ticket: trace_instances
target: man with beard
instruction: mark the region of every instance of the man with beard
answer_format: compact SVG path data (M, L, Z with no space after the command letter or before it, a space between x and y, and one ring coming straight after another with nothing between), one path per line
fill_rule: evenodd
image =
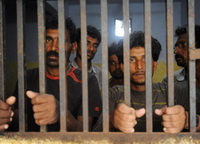
M183 68L179 70L174 73L174 77L175 97L175 103L181 105L185 108L186 111L189 111L189 88L188 81L189 83L188 74L188 48L189 50L188 41L188 25L184 25L180 27L178 27L175 31L175 36L178 37L177 41L176 41L174 49L175 59L177 63L178 66L183 67ZM196 117L197 124L196 124L198 132L200 129L200 125L199 120L200 122L200 115L199 117L200 111L200 60L196 60L196 110L197 114ZM195 25L195 44L196 48L200 48L200 27L199 25ZM166 83L167 81L167 77L163 79L163 82Z
M99 31L94 27L90 25L88 25L87 28L87 50L88 68L88 72L94 74L96 77L98 81L100 90L101 90L102 80L102 74L101 70L98 66L92 65L92 60L94 57L97 51L97 49L99 45L101 42L101 35ZM79 28L78 27L76 35L77 47L77 51L75 59L71 62L71 64L74 68L78 68L81 69L82 67L81 56L82 58L81 47L81 29Z
M187 83L188 65L188 25L183 25L185 26L179 27L175 30L175 36L179 37L178 38L175 44L174 50L175 58L176 61L178 66L183 67L183 68L175 72L174 76L175 78L175 84L176 84L182 87L183 84L183 86ZM196 25L195 28L195 32L196 48L200 48L200 26ZM165 78L164 77L163 82L167 82L167 78Z
M124 102L124 86L117 85L110 89L109 94L109 103L110 131L121 131L125 133L132 133L138 131L142 132L146 131L146 125L145 112L146 114L145 106L146 102L145 95L145 52L144 33L140 31L130 34L130 69L131 91L131 107L127 106ZM169 133L176 133L180 132L184 128L185 124L186 115L183 107L178 105L169 107L166 106L167 92L166 85L157 83L159 84L153 84L153 90L152 99L153 105L152 103L153 109L153 131L163 131ZM152 74L156 68L159 55L161 51L161 45L156 39L152 38L152 59L153 57L152 66ZM121 56L119 56L119 61L121 65L122 70L124 70L123 59L123 40L120 40L118 45L120 49ZM101 119L99 119L98 123L94 129L96 131L102 131L102 124L103 124Z
M59 39L58 20L57 15L52 17L47 17L46 24L46 41L45 45L46 49L46 94L39 94L39 72L38 68L27 71L27 90L26 95L30 98L26 98L26 108L27 120L28 122L26 127L27 131L39 131L40 126L47 125L47 131L59 131L60 127L59 120L59 50L58 43ZM66 67L67 83L67 91L68 95L67 97L68 104L67 127L68 131L80 131L83 129L82 102L82 88L81 71L77 69L73 68L69 65ZM98 118L100 111L101 104L101 100L100 93L97 80L94 75L89 75L88 80L89 118L89 130L92 127L94 120ZM69 57L72 50L75 51L77 46L75 38L76 33L76 29L75 25L69 17L65 22L66 32L66 45L65 43L66 51L66 59L69 63ZM17 86L14 95L17 96Z
M109 70L111 77L109 80L109 86L110 88L116 85L123 85L124 81L123 77L123 73L120 67L118 56L119 54L118 50L117 43L114 42L109 46L108 51L108 56L109 66Z

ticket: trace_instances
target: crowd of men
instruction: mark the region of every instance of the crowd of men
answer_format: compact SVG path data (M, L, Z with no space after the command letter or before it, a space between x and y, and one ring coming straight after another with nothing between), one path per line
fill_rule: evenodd
M111 43L108 48L108 59L110 76L109 83L109 111L110 131L121 131L125 133L130 133L142 131L146 131L146 109L145 105L146 101L145 94L145 47L144 32L140 31L136 31L130 34L130 77L131 99L131 105L129 106L124 103L124 81L123 40ZM58 20L57 16L53 16L46 19L46 39L45 43L46 53L46 94L39 94L39 69L35 68L27 71L27 80L25 104L26 108L26 131L40 131L40 126L47 125L47 131L60 131L59 90L59 50L58 43L59 39L58 26ZM157 131L169 133L178 133L189 129L189 120L188 68L188 25L176 28L175 34L178 37L174 48L175 58L177 65L184 68L174 73L175 81L175 106L167 106L167 78L164 78L162 83L153 83L152 88L153 127L153 131ZM65 22L65 38L66 60L67 89L68 93L67 98L68 103L67 112L67 127L68 131L82 131L83 127L82 96L82 77L81 72L82 65L81 40L81 29L76 27L71 18L67 18ZM89 111L88 118L90 131L102 131L102 97L101 92L102 88L102 74L101 69L93 64L92 61L101 42L101 34L99 30L93 26L87 25L87 49L88 71L88 105ZM19 122L18 115L20 106L17 101L20 96L18 93L18 85L16 82L16 87L12 96L8 97L5 101L0 100L0 130L17 131ZM197 123L196 126L198 132L200 129L200 66L200 60L196 60L196 83L197 87L196 100L197 111L196 118ZM156 70L160 53L162 49L159 41L155 38L151 36L152 52L152 74ZM200 48L200 26L196 25L195 32L196 48ZM74 60L70 62L69 58L70 54L76 52L76 56Z

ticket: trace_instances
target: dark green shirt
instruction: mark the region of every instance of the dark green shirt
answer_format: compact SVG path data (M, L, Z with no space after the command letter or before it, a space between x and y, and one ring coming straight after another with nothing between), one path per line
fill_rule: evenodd
M162 108L167 105L166 104L167 92L166 86L165 84L157 83L158 84L153 84L152 104L153 114L153 131L162 131L163 128L161 124L162 118L159 116L155 115L154 110L158 108L158 109ZM109 111L111 112L114 110L118 103L123 102L124 102L124 90L123 86L119 85L118 86L114 86L114 87L110 89L109 96ZM131 90L131 106L135 109L145 108L146 100L145 95L145 91L139 91ZM144 116L138 119L137 120L138 123L137 124L135 127L135 131L140 132L146 131L146 115L144 115ZM102 121L103 120L99 119L98 124L94 127L94 131L102 131ZM110 131L116 131L116 129L110 129Z

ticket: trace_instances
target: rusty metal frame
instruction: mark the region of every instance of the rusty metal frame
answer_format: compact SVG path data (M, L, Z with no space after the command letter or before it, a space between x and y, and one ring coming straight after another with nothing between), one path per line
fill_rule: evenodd
M4 30L4 26L5 18L4 20L5 16L4 13L5 9L3 3L5 2L2 0L0 0L0 92L1 90L0 95L0 99L4 100L5 98L4 99L5 95L5 66L4 68L5 64L4 64L5 59L4 54L5 56L4 52L5 53L4 49L5 43L4 37L5 35Z
M190 132L195 132L196 130L196 79L195 60L191 59L189 61L189 94L190 100L189 98L190 110L189 116L190 120ZM195 8L194 6L195 0L188 0L188 26L189 46L189 52L191 49L195 49L195 22Z
M167 13L166 17L167 25L167 30L166 28L167 32L167 67L168 83L168 106L173 106L174 104L174 50L172 49L173 47L173 36L174 32L173 27L173 0L166 0L166 9Z
M124 76L125 74L124 81L124 95L125 103L128 105L130 105L131 98L130 94L131 96L130 81L130 61L129 63L130 59L130 46L129 29L129 0L123 0L123 13L124 29L124 39L122 40L124 40L123 44L124 52L123 56L124 54Z
M46 69L45 62L45 28L44 23L45 25L44 18L45 18L44 13L44 0L37 0L37 5L38 5L37 9L38 21L38 43L39 59L39 85L40 93L43 94L46 92L46 82L45 73ZM41 126L40 131L45 132L46 130L46 126Z
M145 54L146 72L145 71L146 78L145 76L146 80L145 84L146 88L146 131L148 132L152 132L153 130L153 121L152 116L153 118L152 109L152 55L151 38L151 0L144 0L144 6L145 24Z
M58 13L59 31L59 73L60 81L59 79L60 93L60 127L60 131L64 132L65 130L66 132L67 125L66 120L67 122L67 111L66 111L68 107L67 98L67 88L66 81L67 83L66 74L66 64L68 63L66 60L66 56L65 39L65 33L66 35L65 28L65 17L64 0L60 0L59 2L58 0Z
M109 101L108 94L109 96L108 89L109 91L108 86L108 43L108 24L107 25L108 17L108 6L107 8L108 3L107 0L101 0L101 24L102 42L102 103L103 123L103 130L104 132L108 132L109 130L109 107L108 105Z
M31 139L32 138L39 138L36 140L44 139L42 140L49 139L60 140L68 142L86 143L90 143L90 141L98 143L113 143L117 144L126 143L155 143L159 141L167 141L167 139L172 140L172 142L178 142L182 139L187 140L190 142L193 140L195 140L199 142L200 138L199 137L199 133L184 133L174 134L158 133L154 133L138 132L131 134L125 134L121 132L72 132L44 132L40 133L36 132L30 132L26 133L6 133L5 136L12 137L16 137L27 138Z
M87 56L87 52L86 39L87 33L86 24L87 26L86 19L86 0L80 0L80 6L81 24L81 42L82 60L82 95L83 93L82 97L83 101L82 100L83 110L83 130L84 132L88 132L89 128L88 117L88 67Z
M24 55L25 54L24 47L24 16L23 16L24 14L23 9L24 11L23 4L23 0L18 0L16 1L17 11L17 42L18 52L17 50L18 56L18 90L18 94L19 114L19 132L24 132L25 130L25 95L25 72Z

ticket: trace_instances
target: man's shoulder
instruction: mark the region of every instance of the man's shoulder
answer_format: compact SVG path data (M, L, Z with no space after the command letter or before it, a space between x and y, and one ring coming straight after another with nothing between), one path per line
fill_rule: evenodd
M92 69L97 73L101 73L102 72L101 68L95 65L92 65Z
M153 97L156 96L162 96L166 97L167 93L167 83L153 83L152 87L153 89Z
M125 101L124 100L124 87L121 85L115 85L117 86L113 86L111 89L110 87L109 96L109 101L112 103L117 103Z
M82 73L80 69L72 67L69 73L67 73L68 78L70 78L74 81L78 83L81 83L82 81Z
M167 83L153 83L152 87L153 89L153 91L166 91L167 89Z
M185 68L182 68L174 72L174 76L181 75L179 74L185 75Z
M110 88L110 93L111 95L115 93L116 94L123 93L124 91L124 86L122 85L115 85L117 86L112 86L114 87Z
M186 73L185 68L181 68L183 69L180 69L174 72L174 78L175 84L177 82L181 82L185 80L186 80L185 77ZM166 76L163 80L162 82L167 82L168 77Z

